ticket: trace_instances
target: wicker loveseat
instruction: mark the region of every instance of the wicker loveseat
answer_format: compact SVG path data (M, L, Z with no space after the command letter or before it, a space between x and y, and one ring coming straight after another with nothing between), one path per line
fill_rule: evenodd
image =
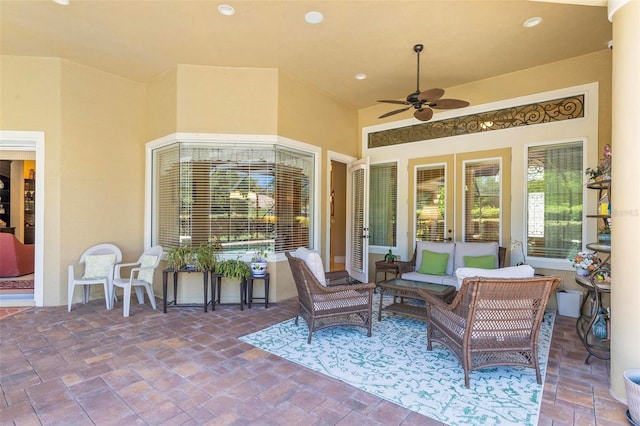
M538 336L548 299L560 283L560 278L551 276L515 279L506 279L473 277L464 279L462 286L452 303L448 305L438 298L424 291L419 292L426 302L427 318L427 349L431 350L433 341L441 343L448 347L463 365L465 386L469 388L469 371L489 366L508 365L530 367L535 369L538 384L542 384L538 358Z
M312 332L328 327L344 325L352 325L367 328L367 337L371 337L372 317L372 301L375 284L329 285L321 283L308 266L304 259L295 257L288 253L285 253L289 263L298 294L299 308L295 321L298 325L298 319L301 315L307 323L309 331L307 343L311 342Z

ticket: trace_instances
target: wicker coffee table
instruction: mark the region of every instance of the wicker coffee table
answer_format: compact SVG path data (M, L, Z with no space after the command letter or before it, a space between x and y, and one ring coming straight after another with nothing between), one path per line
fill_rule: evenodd
M380 293L380 300L378 316L380 322L383 308L383 297L386 292L391 292L394 297L394 303L384 308L385 310L399 314L401 314L420 319L426 319L426 309L422 306L404 303L404 299L424 300L418 295L418 290L424 290L448 302L452 299L457 289L453 286L429 283L396 278L377 283ZM399 302L396 300L399 296L401 299Z

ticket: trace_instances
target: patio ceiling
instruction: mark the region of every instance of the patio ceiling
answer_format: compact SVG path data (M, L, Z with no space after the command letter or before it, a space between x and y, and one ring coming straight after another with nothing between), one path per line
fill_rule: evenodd
M50 0L1 0L0 5L0 50L5 55L61 57L144 83L179 64L231 67L260 67L277 68L297 79L310 83L340 101L357 108L375 105L377 99L401 99L416 89L414 43L424 43L421 68L421 90L436 87L446 88L605 49L612 34L605 7L520 0L460 1L227 1L237 10L234 16L223 16L216 10L221 1L116 1L72 0L69 6L61 6ZM324 13L324 21L316 25L306 24L304 14L312 9ZM534 15L545 19L536 28L524 28L523 22ZM367 80L354 79L357 73L367 74Z

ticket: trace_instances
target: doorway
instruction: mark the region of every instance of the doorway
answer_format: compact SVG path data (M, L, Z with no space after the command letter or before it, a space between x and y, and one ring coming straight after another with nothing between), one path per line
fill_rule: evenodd
M35 214L29 218L35 229L31 230L27 229L27 236L31 237L31 231L33 231L34 253L34 269L33 278L34 284L33 295L27 299L21 300L1 302L2 306L22 306L26 304L38 306L44 306L44 272L43 267L44 245L44 197L45 193L44 166L44 132L14 131L0 131L0 158L24 162L32 161L35 169L33 173L34 181L34 202ZM24 228L20 230L24 238ZM31 167L26 171L30 174Z
M345 270L346 244L346 213L347 205L346 194L347 164L338 161L332 160L330 164L330 263L330 271Z

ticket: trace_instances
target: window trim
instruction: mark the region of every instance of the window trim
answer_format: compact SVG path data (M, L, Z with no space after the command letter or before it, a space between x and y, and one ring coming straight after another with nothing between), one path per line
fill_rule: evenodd
M153 202L153 150L179 142L204 143L226 143L260 145L278 145L303 151L314 156L314 176L313 180L314 190L311 196L312 202L313 223L310 231L314 245L319 246L320 242L321 214L320 198L321 190L321 172L320 168L322 152L321 148L307 143L275 135L225 134L176 132L150 141L145 144L145 182L144 205L144 244L146 248L151 246L153 230L152 216ZM285 254L279 253L275 255L277 261L285 260Z

